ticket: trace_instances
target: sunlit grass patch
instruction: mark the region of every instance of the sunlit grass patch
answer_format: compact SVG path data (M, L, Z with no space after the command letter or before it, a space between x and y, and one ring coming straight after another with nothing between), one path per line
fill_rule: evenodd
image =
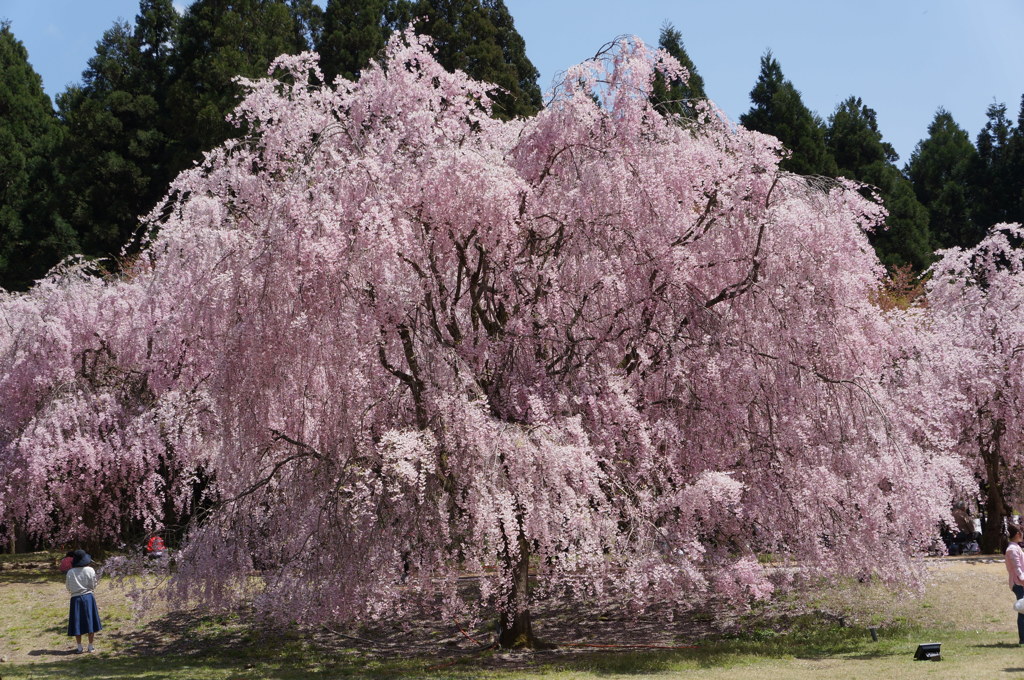
M668 631L668 636L691 649L658 649L565 647L548 652L520 653L459 651L450 645L450 635L424 629L416 649L358 643L307 630L268 630L243 611L210 614L154 606L137 615L124 591L107 581L97 593L106 629L97 637L97 654L76 656L65 633L67 596L57 569L25 569L16 577L0 580L0 654L10 659L0 667L3 680L158 678L162 680L290 680L300 678L469 678L571 680L648 677L705 679L763 677L774 679L918 677L966 678L1007 677L1007 669L1024 668L1024 654L1016 645L1011 596L999 561L935 560L922 593L896 593L877 583L845 582L757 607L750 614L733 619L718 634L696 638L685 627ZM942 642L943 662L914 662L912 656L917 643L929 641ZM713 626L716 615L693 616L686 625ZM541 615L536 622L542 636L555 624ZM878 641L873 643L867 626L876 626ZM614 645L613 634L593 642Z

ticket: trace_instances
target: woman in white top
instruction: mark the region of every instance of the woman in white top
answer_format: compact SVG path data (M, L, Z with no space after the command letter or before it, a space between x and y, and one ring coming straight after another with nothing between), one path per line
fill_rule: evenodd
M97 605L93 593L97 583L97 575L90 565L92 558L82 549L74 551L72 567L66 574L66 587L71 595L69 613L68 635L76 637L77 653L83 653L82 634L88 634L88 652L94 651L94 634L102 629Z

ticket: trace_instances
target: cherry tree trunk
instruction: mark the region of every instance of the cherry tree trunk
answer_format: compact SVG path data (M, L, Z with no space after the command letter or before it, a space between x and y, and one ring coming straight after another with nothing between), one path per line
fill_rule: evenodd
M980 548L983 553L992 554L1001 552L1004 547L1003 537L1004 533L1003 521L1007 514L1007 508L1003 497L1000 472L1001 458L1000 438L1004 427L1002 420L996 420L992 429L991 441L982 444L982 450L986 474L986 511Z
M509 565L513 577L512 586L507 597L505 611L499 623L498 643L500 647L509 649L534 648L539 647L539 642L534 635L528 603L529 595L529 561L530 553L529 544L521 533L518 539L518 555L513 564ZM506 552L505 560L512 560L510 552Z
M31 552L33 547L32 543L29 539L28 533L24 526L19 522L15 521L13 524L12 539L9 548L9 553L13 554Z

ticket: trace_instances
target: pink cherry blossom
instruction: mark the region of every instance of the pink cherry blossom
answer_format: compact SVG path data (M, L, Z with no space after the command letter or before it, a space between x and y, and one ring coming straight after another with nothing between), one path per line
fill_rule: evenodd
M69 266L25 293L0 299L0 389L6 397L0 429L0 518L51 540L115 540L140 526L148 529L192 518L175 581L180 591L213 606L251 597L267 616L298 622L375 620L425 607L444 616L474 616L497 608L505 622L502 644L532 638L528 610L536 597L690 606L723 594L737 607L772 594L772 579L757 553L798 561L806 573L907 577L967 474L955 454L916 434L892 370L901 363L900 324L871 302L884 273L864 235L884 214L848 183L815 181L779 171L780 142L733 125L709 105L698 122L662 118L646 97L657 67L682 75L671 58L630 40L569 71L546 109L532 119L501 121L489 117L488 86L438 66L425 39L408 32L392 37L385 60L332 89L313 85L316 59L308 54L278 59L289 79L245 81L249 93L233 116L247 135L216 150L174 182L166 202L148 217L156 232L123 277L101 281ZM457 578L468 570L482 573L480 600L466 603L457 594ZM265 577L254 593L252 569Z

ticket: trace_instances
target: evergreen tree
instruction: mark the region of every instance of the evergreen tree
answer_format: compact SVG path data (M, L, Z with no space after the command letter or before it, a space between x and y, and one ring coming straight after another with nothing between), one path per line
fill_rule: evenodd
M392 32L412 24L418 33L428 35L433 39L436 59L448 70L460 69L475 79L498 85L502 90L492 93L496 116L503 118L534 114L542 106L541 93L536 81L540 74L526 56L524 39L515 29L513 20L502 0L328 0L321 39L317 46L325 78L330 82L339 75L354 80L370 60L379 56Z
M1006 170L1008 189L1011 202L1009 212L1010 221L1017 222L1024 224L1024 95L1022 95L1015 129L1009 141L1007 157L1008 161Z
M181 19L170 0L140 0L139 11L135 23L135 40L141 53L142 71L147 77L160 79L152 84L153 90L158 90L166 85L167 78L171 65L171 58L176 45L178 25Z
M660 110L668 114L675 114L687 117L694 117L694 103L708 99L704 89L704 83L693 62L685 50L682 40L682 34L670 23L666 23L662 26L659 38L659 46L680 62L689 71L689 78L685 83L680 80L667 81L661 73L656 74L651 96L652 103Z
M799 92L790 81L784 78L779 63L768 50L761 58L761 70L757 81L750 94L753 105L750 111L740 116L740 123L747 128L775 136L780 139L792 155L781 163L781 168L798 174L836 176L836 165L825 147L823 121L805 106Z
M920 272L931 263L933 247L926 208L917 199L911 185L894 164L898 157L892 146L884 142L877 124L877 114L857 97L851 97L839 104L830 118L825 136L826 148L835 161L839 175L877 187L888 214L884 228L871 234L871 241L883 263L892 268L909 264Z
M64 213L77 231L86 254L105 257L117 255L136 229L139 216L149 211L162 196L173 175L168 163L167 113L164 98L178 17L170 0L142 0L134 29L126 23L117 23L104 34L83 75L83 83L58 96L59 111L69 134L58 161L67 179Z
M312 0L289 0L289 6L296 31L296 44L306 45L308 49L316 49L322 42L324 31L324 11Z
M27 50L11 31L9 22L0 22L0 286L10 289L24 289L65 256L78 250L72 229L59 215L57 199L60 189L60 179L51 160L61 141L62 131L49 98L43 90L41 78L29 64Z
M323 33L317 46L320 57L320 65L327 82L331 83L339 75L351 80L355 79L368 62L381 54L388 38L395 26L394 17L396 7L393 0L328 0L323 19Z
M498 85L504 91L492 93L496 116L503 118L532 115L542 107L541 91L537 84L539 73L526 55L524 40L515 28L513 19L502 0L416 0L410 4L399 5L394 15L396 23L401 26L408 20L425 17L415 25L417 32L431 36L434 40L437 61L450 70L460 69L475 79Z
M888 214L884 228L869 234L870 240L882 262L891 270L908 265L920 273L933 262L934 242L929 228L928 211L916 198L911 184L893 164L873 164L863 170L858 180L877 187Z
M1007 115L1006 104L991 104L987 110L987 121L977 138L977 156L970 175L971 209L980 229L985 230L997 223L1015 221L1021 217L1016 207L1020 204L1021 186L1014 183L1014 139L1020 136L1020 131L1015 129Z
M292 6L282 0L196 0L182 17L173 63L174 78L169 91L175 149L172 158L172 168L179 170L187 166L205 150L216 146L236 132L224 119L238 102L241 92L233 80L237 76L256 78L265 76L271 60L284 53L297 53L310 47L302 38L304 30L297 22Z
M930 226L937 249L957 246L968 248L977 244L984 235L985 230L975 223L970 209L967 183L971 169L977 162L977 153L966 131L957 124L950 113L940 107L928 129L928 137L917 144L905 169L919 201L928 209Z
M894 163L898 157L893 147L882 140L882 135L878 128L876 111L864 105L860 98L851 96L839 105L829 119L825 134L826 148L835 160L838 174L855 179L859 169L875 163Z

